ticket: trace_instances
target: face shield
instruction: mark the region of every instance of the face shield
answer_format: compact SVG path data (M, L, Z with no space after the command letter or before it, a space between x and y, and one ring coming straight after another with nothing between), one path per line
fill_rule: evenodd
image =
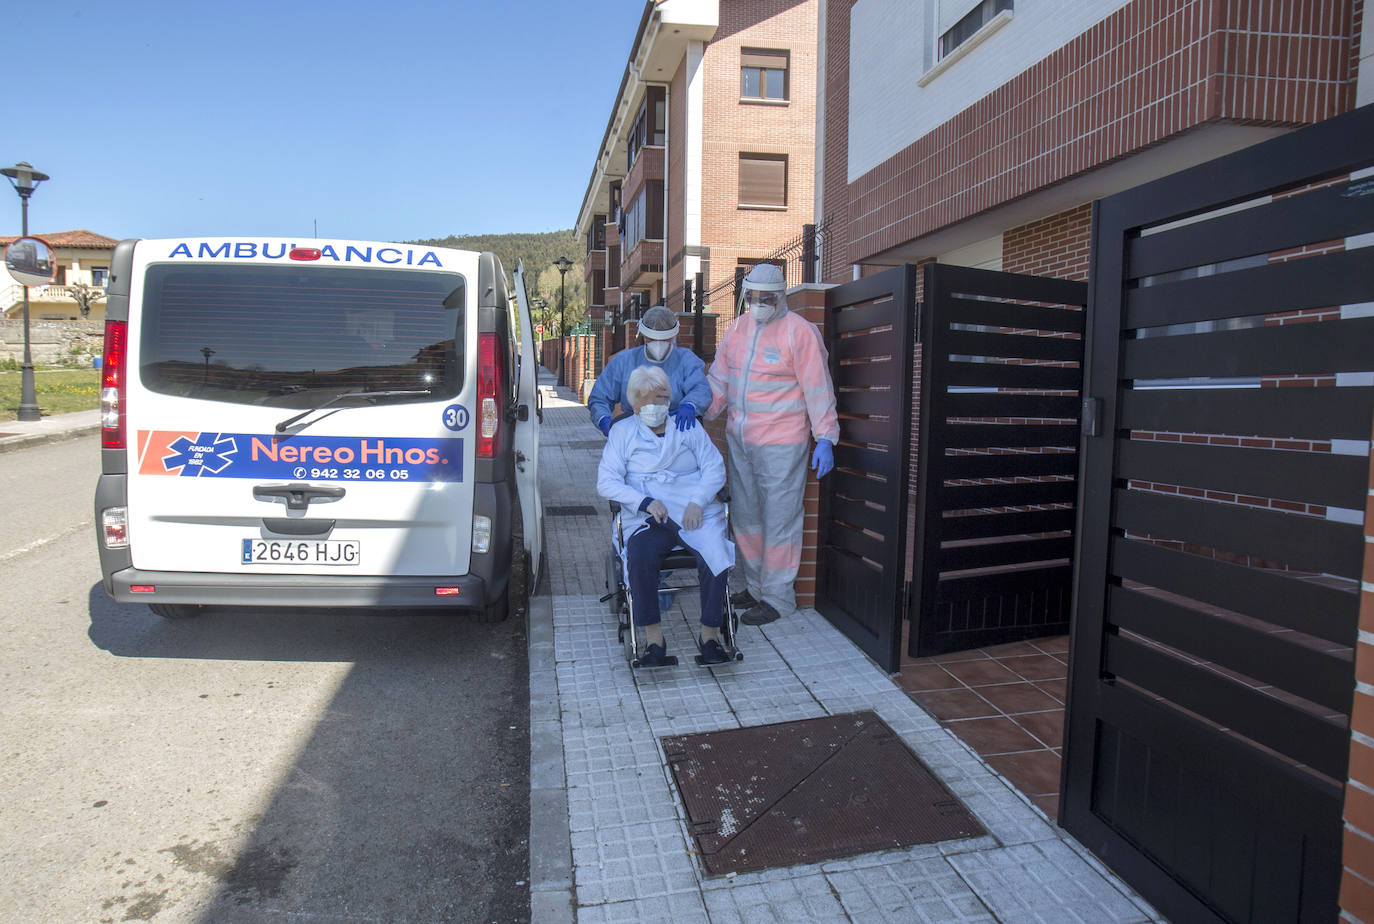
M666 307L659 305L649 309L639 323L639 333L644 342L646 357L651 361L657 363L664 362L673 349L675 339L680 329L676 316Z
M759 324L765 324L781 316L787 309L785 292L756 289L746 287L744 295L745 307Z

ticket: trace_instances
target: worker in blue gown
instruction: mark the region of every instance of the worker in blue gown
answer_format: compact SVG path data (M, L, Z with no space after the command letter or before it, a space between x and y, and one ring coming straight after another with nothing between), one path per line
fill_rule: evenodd
M696 425L696 418L711 405L712 394L704 362L689 349L675 344L680 327L676 317L666 306L658 305L647 310L639 323L639 332L644 341L642 345L621 351L612 357L598 377L587 401L591 421L607 436L616 417L615 408L619 403L622 414L632 413L627 391L630 374L640 366L658 366L667 374L671 392L668 410L677 430L689 430Z

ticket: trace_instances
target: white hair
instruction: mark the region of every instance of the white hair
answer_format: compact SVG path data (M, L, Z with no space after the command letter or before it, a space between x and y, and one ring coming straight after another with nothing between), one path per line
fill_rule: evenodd
M630 375L627 383L626 392L632 406L636 404L650 392L658 388L666 389L671 395L671 386L666 372L659 366L642 365L634 369Z

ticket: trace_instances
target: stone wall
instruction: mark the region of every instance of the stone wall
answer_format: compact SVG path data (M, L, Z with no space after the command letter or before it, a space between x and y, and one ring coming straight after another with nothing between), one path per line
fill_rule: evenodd
M102 355L104 324L100 321L30 321L30 346L32 359L35 365L61 365L90 366L93 357ZM0 363L7 360L22 361L24 336L22 320L0 320Z

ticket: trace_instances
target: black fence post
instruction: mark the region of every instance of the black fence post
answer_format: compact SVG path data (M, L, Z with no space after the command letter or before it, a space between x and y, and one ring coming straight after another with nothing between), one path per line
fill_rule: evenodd
M815 224L804 224L801 259L802 265L802 283L807 284L816 283L815 272L816 248L815 244L816 228Z

